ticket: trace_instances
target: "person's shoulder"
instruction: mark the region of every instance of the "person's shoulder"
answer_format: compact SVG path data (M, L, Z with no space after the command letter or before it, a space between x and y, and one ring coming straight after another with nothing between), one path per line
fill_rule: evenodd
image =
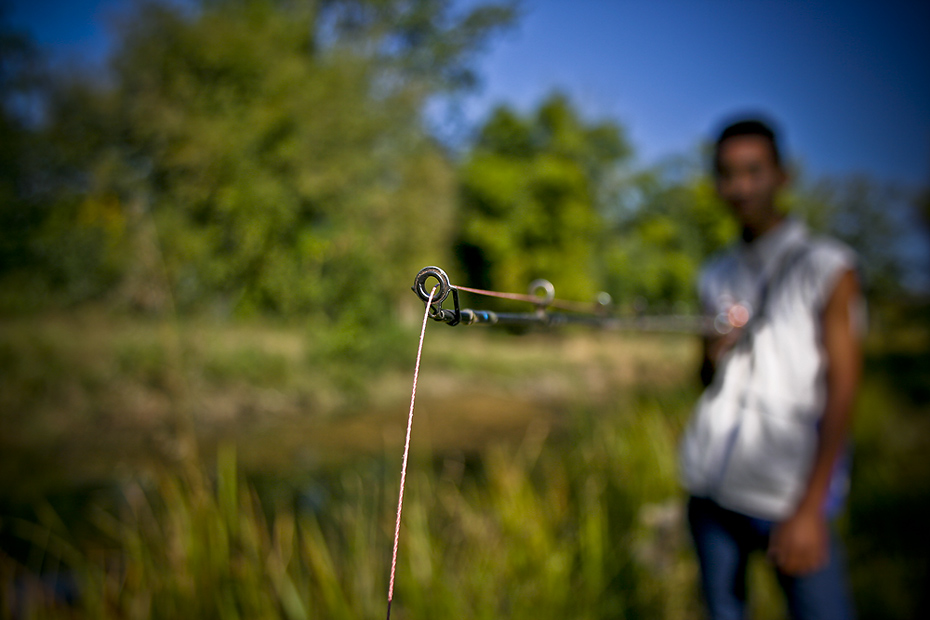
M805 287L818 306L823 305L843 273L853 271L858 275L860 271L859 259L854 249L839 239L825 234L812 234L807 241L807 250L799 276Z
M809 235L807 243L807 261L809 265L831 269L839 267L855 268L858 262L858 256L854 249L844 242L832 236L818 233Z

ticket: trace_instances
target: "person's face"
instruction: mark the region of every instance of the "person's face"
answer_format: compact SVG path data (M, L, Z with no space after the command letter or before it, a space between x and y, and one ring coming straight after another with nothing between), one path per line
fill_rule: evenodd
M733 137L726 140L719 146L717 163L716 186L719 196L730 208L742 226L750 228L764 228L776 215L774 198L786 181L785 172L775 162L770 142L762 136L747 135Z

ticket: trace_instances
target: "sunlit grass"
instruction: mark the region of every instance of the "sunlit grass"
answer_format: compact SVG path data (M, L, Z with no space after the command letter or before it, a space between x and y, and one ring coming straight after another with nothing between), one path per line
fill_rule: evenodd
M545 424L532 425L518 446L498 444L469 459L453 456L415 463L409 480L393 617L539 618L544 617L605 618L628 617L679 618L694 610L694 567L685 545L672 461L675 422L654 409L631 415L613 409L566 441L551 441ZM70 572L80 585L76 608L81 617L374 618L384 610L396 474L384 474L383 468L350 468L329 479L323 503L302 509L292 504L265 505L237 470L233 449L220 449L215 474L192 468L182 473L165 472L124 485L116 507L96 507L91 517L99 532L97 548L81 551L36 534L47 531L65 541L67 528L31 525L31 543ZM14 591L39 616L55 612L56 598L40 591ZM8 565L6 571L26 575L28 568ZM651 516L643 506L658 506ZM658 459L658 466L639 466Z
M88 322L68 340L67 320L31 330L6 328L0 350L4 387L6 446L25 439L16 468L5 454L6 474L23 476L30 510L2 513L1 614L25 618L383 618L410 373L396 368L371 377L370 411L314 409L312 340L293 341L299 330L270 326L229 329L218 326ZM542 333L521 337L429 327L399 556L393 618L699 618L696 567L683 521L683 500L676 474L676 442L698 390L691 380L695 347L687 338ZM857 413L857 456L850 515L843 520L862 617L909 618L918 603L915 593L926 571L920 545L909 540L926 517L926 409L907 395L920 393L893 382L899 360L884 353L870 362ZM751 566L752 608L758 620L785 618L778 587L761 558ZM84 458L97 458L91 470L107 485L77 508L44 498L41 488L79 490L89 478L67 471ZM227 413L230 435L209 434L205 420L243 402L265 417L251 420L239 408ZM330 442L338 458L301 461L300 448ZM187 433L197 434L197 451L158 452L158 441L183 443ZM44 479L41 458L49 458L56 475ZM172 417L190 416L193 424L167 424ZM138 460L143 448L161 456Z

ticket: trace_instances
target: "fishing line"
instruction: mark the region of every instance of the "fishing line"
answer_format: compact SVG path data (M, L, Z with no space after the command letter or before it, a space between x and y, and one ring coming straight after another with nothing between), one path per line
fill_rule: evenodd
M547 296L540 296L536 294L519 294L502 292L466 287L458 285L450 285L453 289L478 295L523 302L575 312L591 312L595 305L591 304L554 299L554 289L548 281L540 279L532 282L529 287L530 291L542 290Z
M415 365L403 456L402 463L393 547L387 603L387 620L390 620L391 608L394 589L402 510L405 486L405 482L416 394L419 369L423 344L425 335L425 331L434 294L440 285L436 284L429 293L420 334Z

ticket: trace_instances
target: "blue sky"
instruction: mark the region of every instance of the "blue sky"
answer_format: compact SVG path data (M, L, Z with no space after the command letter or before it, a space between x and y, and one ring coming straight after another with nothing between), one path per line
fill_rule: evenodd
M528 111L556 88L567 93L590 119L614 119L626 128L640 164L648 164L668 155L687 153L708 137L722 116L745 109L766 111L784 127L786 148L811 175L866 172L878 178L916 185L930 185L930 2L802 0L524 0L524 14L516 28L495 40L478 62L484 86L465 102L466 119L477 121L495 104L504 103ZM61 58L73 54L100 59L108 50L107 15L126 7L126 0L8 0L8 18Z
M710 134L723 116L746 109L765 110L783 125L787 150L814 173L868 172L879 177L917 184L930 184L930 2L906 2L718 0L591 0L587 1L541 0L527 3L527 12L518 29L497 43L483 61L485 88L468 109L476 117L492 102L507 102L526 110L554 88L563 88L591 117L616 118L626 127L640 157L646 161L692 149Z

